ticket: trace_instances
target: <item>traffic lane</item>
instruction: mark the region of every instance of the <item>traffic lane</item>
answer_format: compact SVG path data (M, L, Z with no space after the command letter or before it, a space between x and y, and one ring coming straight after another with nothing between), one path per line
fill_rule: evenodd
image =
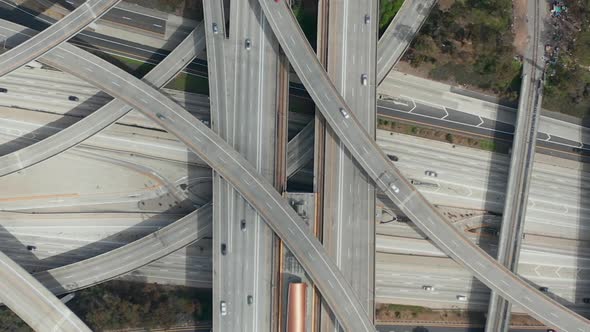
M132 26L141 29L160 34L165 34L166 20L150 15L144 14L121 8L116 7L111 10L101 17L101 19L108 20L120 24ZM85 2L81 0L58 0L57 2L63 7L69 10L73 10Z
M389 324L387 325L376 325L377 331L382 332L484 332L484 326L470 327L452 326L410 325L401 325ZM541 328L510 328L508 332L546 332L547 328L543 327Z
M398 101L385 101L381 100L378 107L378 115L412 122L414 123L453 131L467 135L475 135L496 140L501 140L511 144L513 139L513 126L509 124L498 122L488 119L446 108L449 116L443 117L437 117L431 116L433 107L426 105L427 111L419 111L424 105L417 103ZM580 147L580 143L556 136L540 133L537 139L536 148L537 152L561 158L584 162L590 162L590 146ZM479 125L482 123L487 125Z
M148 31L154 33L164 35L166 31L166 20L157 17L115 7L104 15L101 19L108 20L112 22L124 25L132 26L132 27Z

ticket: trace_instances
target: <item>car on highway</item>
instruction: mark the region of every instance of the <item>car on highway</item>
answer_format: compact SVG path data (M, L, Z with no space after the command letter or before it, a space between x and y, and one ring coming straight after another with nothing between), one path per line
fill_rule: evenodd
M241 231L244 231L242 232L246 231L246 220L244 219L243 218L240 222L240 227Z
M588 304L590 304L590 298L583 298L582 302Z
M221 253L222 255L226 255L227 251L227 245L224 243L222 243L221 246Z
M6 93L9 91L5 88L0 88L0 93Z
M552 329L547 329L546 332L556 332L556 330Z
M253 297L252 295L248 295L247 298L247 304L250 305L253 303Z
M217 23L212 23L212 30L214 34L217 34L219 31Z
M433 291L434 289L434 287L430 285L426 285L422 286L423 290L428 291Z
M457 300L462 301L466 301L467 299L467 297L463 295L457 295L456 298Z
M433 177L437 177L437 173L435 171L427 170L426 169L425 174L426 176Z
M227 314L227 305L225 301L221 301L220 304L220 312L222 316L228 315Z
M32 245L27 245L26 247L28 251L36 251L37 249L37 247Z
M539 287L539 291L546 293L550 290L549 289L548 287Z
M351 116L349 114L344 108L340 108L339 110L342 115L345 119L347 119Z
M390 188L392 189L394 193L399 193L400 190L399 189L395 184L390 184Z
M79 98L76 96L72 96L72 95L68 97L68 100L71 101L75 101L75 102L79 101Z
M370 15L368 14L367 13L364 17L364 22L365 24L369 24L370 22Z
M156 115L158 119L164 120L165 118L165 116L159 113L156 114Z
M246 39L245 42L245 48L246 50L250 50L251 48L251 41L250 39Z
M397 156L393 155L388 155L388 158L392 161L397 162L399 159Z
M366 86L368 83L368 78L367 74L362 74L361 77L361 81L362 85Z

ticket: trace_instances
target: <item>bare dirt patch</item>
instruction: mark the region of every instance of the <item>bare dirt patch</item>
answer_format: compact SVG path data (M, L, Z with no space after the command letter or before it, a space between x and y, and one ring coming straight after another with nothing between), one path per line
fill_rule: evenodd
M439 0L439 6L441 10L446 10L450 8L453 4L456 1L454 0Z
M514 14L513 22L514 40L513 44L518 55L524 56L527 44L528 44L528 32L526 22L527 4L527 0L513 0L513 16Z

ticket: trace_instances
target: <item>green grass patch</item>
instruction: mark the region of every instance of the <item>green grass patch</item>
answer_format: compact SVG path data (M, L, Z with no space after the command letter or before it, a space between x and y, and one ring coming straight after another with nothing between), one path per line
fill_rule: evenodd
M491 151L496 151L496 143L492 141L488 140L480 140L479 143L479 147L484 150Z
M409 305L393 304L388 304L387 308L391 311L409 311L415 313L419 313L430 312L433 310L425 307Z
M305 1L301 0L295 4L292 8L293 13L297 20L310 44L314 49L317 42L317 6L313 6L305 5Z
M180 73L170 82L165 86L166 88L184 91L193 93L204 94L209 95L209 86L208 79L204 77L186 74L187 73Z

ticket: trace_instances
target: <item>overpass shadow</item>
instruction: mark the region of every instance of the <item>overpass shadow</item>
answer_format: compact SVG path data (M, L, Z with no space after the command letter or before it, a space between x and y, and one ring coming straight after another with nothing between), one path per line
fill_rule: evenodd
M97 109L103 106L110 101L111 97L101 92L90 97L63 114L61 117L25 134L21 136L0 144L0 156L12 153L23 148L33 144L38 141L53 135L59 130L63 130L80 120L89 114L88 109ZM54 114L51 112L40 110L23 110L18 113L39 112ZM63 100L67 100L66 96ZM57 130L51 129L53 128L57 128ZM8 93L12 92L9 89Z
M577 267L575 285L574 303L576 307L574 310L585 317L590 319L590 223L590 205L586 204L587 200L590 196L590 152L587 150L575 150L580 152L581 158L579 188L579 197L578 206L580 209L578 221L579 230L578 235L579 244L575 252L577 260ZM582 128L590 128L590 113L586 113L582 120ZM584 144L585 149L590 147Z

